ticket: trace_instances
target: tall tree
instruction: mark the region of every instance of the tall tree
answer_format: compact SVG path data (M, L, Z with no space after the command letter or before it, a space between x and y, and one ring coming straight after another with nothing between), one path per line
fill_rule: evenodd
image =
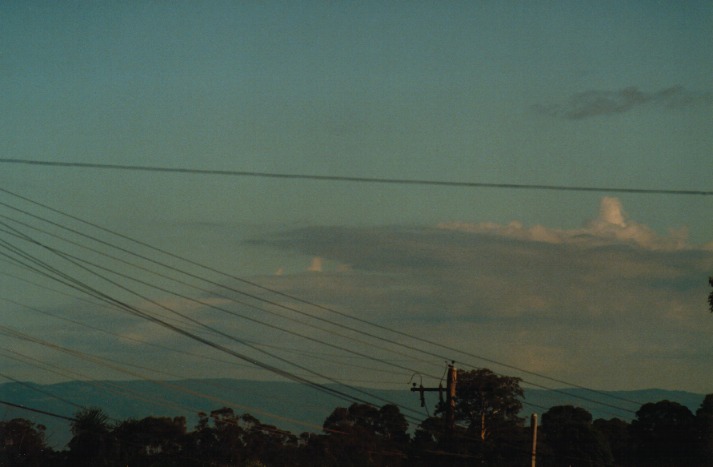
M522 403L520 399L524 397L524 392L520 386L521 378L498 375L488 369L483 368L468 371L458 370L457 375L457 393L455 409L455 420L466 423L470 432L475 432L480 439L484 441L491 437L495 428L508 422L520 425L524 422L518 414L522 408ZM436 413L443 413L446 409L445 405L441 404Z
M114 427L113 434L120 446L120 456L125 465L167 465L171 463L178 465L180 461L186 434L186 417L155 417L151 416L140 420L129 419Z
M627 422L618 418L613 418L608 420L602 419L598 419L593 422L594 428L601 434L608 444L616 466L623 466L632 465L634 459L633 450L631 445L630 424Z
M542 450L548 454L541 463L542 465L558 467L566 467L570 465L578 465L592 467L603 467L613 465L613 460L608 444L603 436L594 427L592 421L592 415L585 409L568 405L552 407L542 415L542 440L548 449Z
M245 462L245 447L243 437L245 431L240 422L240 417L230 408L225 407L208 413L199 413L199 421L194 432L189 437L187 453L190 457L203 460L202 465L239 465Z
M713 394L707 394L696 412L695 419L696 429L699 447L698 451L701 461L701 465L713 466Z
M78 466L97 467L117 465L116 458L117 444L112 434L108 416L100 408L87 408L77 412L71 425L71 429L73 436L68 445L70 449L69 458L71 465Z
M636 417L631 424L632 440L636 450L636 455L639 465L654 466L693 466L697 462L694 417L688 408L678 403L666 400L658 402L645 404L636 412Z
M325 439L314 439L323 449L323 458L327 461L325 465L356 466L397 466L404 464L409 440L407 432L408 424L396 405L386 405L380 408L369 405L356 403L347 408L337 408L328 416L323 425L326 434Z
M30 467L37 467L45 465L45 460L50 450L46 445L45 438L45 427L34 423L28 420L20 418L16 418L8 421L0 421L0 465L5 466Z
M298 441L296 436L288 431L280 429L275 426L262 423L256 418L248 414L244 414L241 418L244 429L244 433L243 438L246 450L246 457L248 465L252 462L256 465L263 463L270 466L287 465L294 465L296 462Z
M527 451L526 433L523 431L524 421L518 414L522 408L523 391L520 385L520 378L498 375L488 369L476 369L469 371L458 370L456 380L455 419L456 425L451 436L446 436L443 432L444 423L436 418L427 419L420 425L415 434L415 450L425 456L431 451L439 452L440 460L429 459L430 462L447 462L450 466L461 462L471 464L476 461L489 465L504 465L522 462L522 457ZM436 415L442 418L448 409L444 401L437 406Z

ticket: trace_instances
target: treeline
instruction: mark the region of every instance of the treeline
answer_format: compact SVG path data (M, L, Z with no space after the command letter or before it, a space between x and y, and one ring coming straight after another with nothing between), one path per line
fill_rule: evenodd
M0 466L94 467L203 466L394 466L530 466L532 453L531 429L520 416L522 392L519 379L497 375L486 369L458 372L458 397L455 410L455 426L448 430L444 418L445 404L440 404L433 417L426 418L410 433L407 420L396 405L373 406L360 404L337 408L324 420L322 433L295 434L261 422L249 414L237 415L230 407L199 414L198 423L189 429L185 417L149 417L112 423L100 408L79 410L71 424L72 438L64 450L58 451L47 446L44 426L19 418L0 422ZM713 393L705 398L695 414L676 402L664 401L642 405L631 423L618 419L593 419L588 411L574 406L555 406L543 413L538 426L537 466L713 466L713 398Z

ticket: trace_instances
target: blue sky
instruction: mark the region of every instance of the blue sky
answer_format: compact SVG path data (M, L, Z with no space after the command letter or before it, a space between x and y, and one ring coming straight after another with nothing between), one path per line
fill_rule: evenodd
M476 182L710 191L713 161L713 5L709 2L300 2L155 2L15 2L0 6L0 153L2 158L304 174ZM713 272L713 228L710 197L434 187L109 171L1 164L3 188L259 283L477 354L554 377L603 389L660 387L710 392L713 323L706 311L707 276ZM0 286L1 297L113 329L123 335L204 351L200 346L113 312L98 316L89 306L15 279ZM229 318L152 290L151 297L197 313L200 318L262 343L280 341L302 351L327 352L307 343L235 323ZM138 342L101 339L66 321L52 338L84 350L103 342L106 354L141 360ZM5 302L3 324L50 338L44 319ZM192 376L197 370L159 352L156 359L179 375ZM355 371L341 355L337 363L309 362L313 367L346 375ZM55 377L18 364L17 377L47 381ZM5 261L4 272L30 280L33 275ZM59 354L42 354L54 363L74 366ZM228 300L205 292L195 292L210 303ZM225 367L204 365L206 374L223 374ZM121 378L94 367L89 376ZM266 377L243 367L235 376ZM363 380L378 380L378 372L363 370Z

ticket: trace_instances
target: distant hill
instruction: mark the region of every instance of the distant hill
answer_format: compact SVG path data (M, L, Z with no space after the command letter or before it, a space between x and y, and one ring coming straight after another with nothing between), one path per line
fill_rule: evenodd
M86 407L101 407L114 421L151 416L186 416L189 429L193 428L198 418L197 414L228 406L238 414L249 413L264 423L272 424L297 434L307 431L319 432L323 421L335 407L348 406L348 402L297 383L287 382L270 382L226 379L201 379L157 383L142 381L69 382L47 385L38 385L30 383L0 383L0 400L71 417L79 408L69 403L74 402ZM670 400L686 406L694 412L700 405L705 395L687 392L652 389L632 391L607 391L595 392L582 389L564 389L548 390L527 388L525 392L523 417L535 412L541 414L554 405L575 405L590 411L594 418L619 418L630 421L643 403ZM71 437L68 421L3 405L0 410L3 419L22 417L46 425L49 444L56 448L63 448ZM402 405L402 411L418 419L427 417L426 408L420 407L418 396L406 387L402 390L362 389L367 393L381 399L375 402L378 406L390 401ZM426 395L427 407L432 412L438 397L434 392ZM375 400L362 393L358 398Z

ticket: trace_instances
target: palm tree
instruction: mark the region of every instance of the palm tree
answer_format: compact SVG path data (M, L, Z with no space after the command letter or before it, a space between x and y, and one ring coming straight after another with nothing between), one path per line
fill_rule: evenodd
M110 466L113 458L116 444L113 439L109 422L109 418L100 408L89 408L78 411L71 425L71 429L73 436L68 445L70 449L69 454L71 465L80 466Z

